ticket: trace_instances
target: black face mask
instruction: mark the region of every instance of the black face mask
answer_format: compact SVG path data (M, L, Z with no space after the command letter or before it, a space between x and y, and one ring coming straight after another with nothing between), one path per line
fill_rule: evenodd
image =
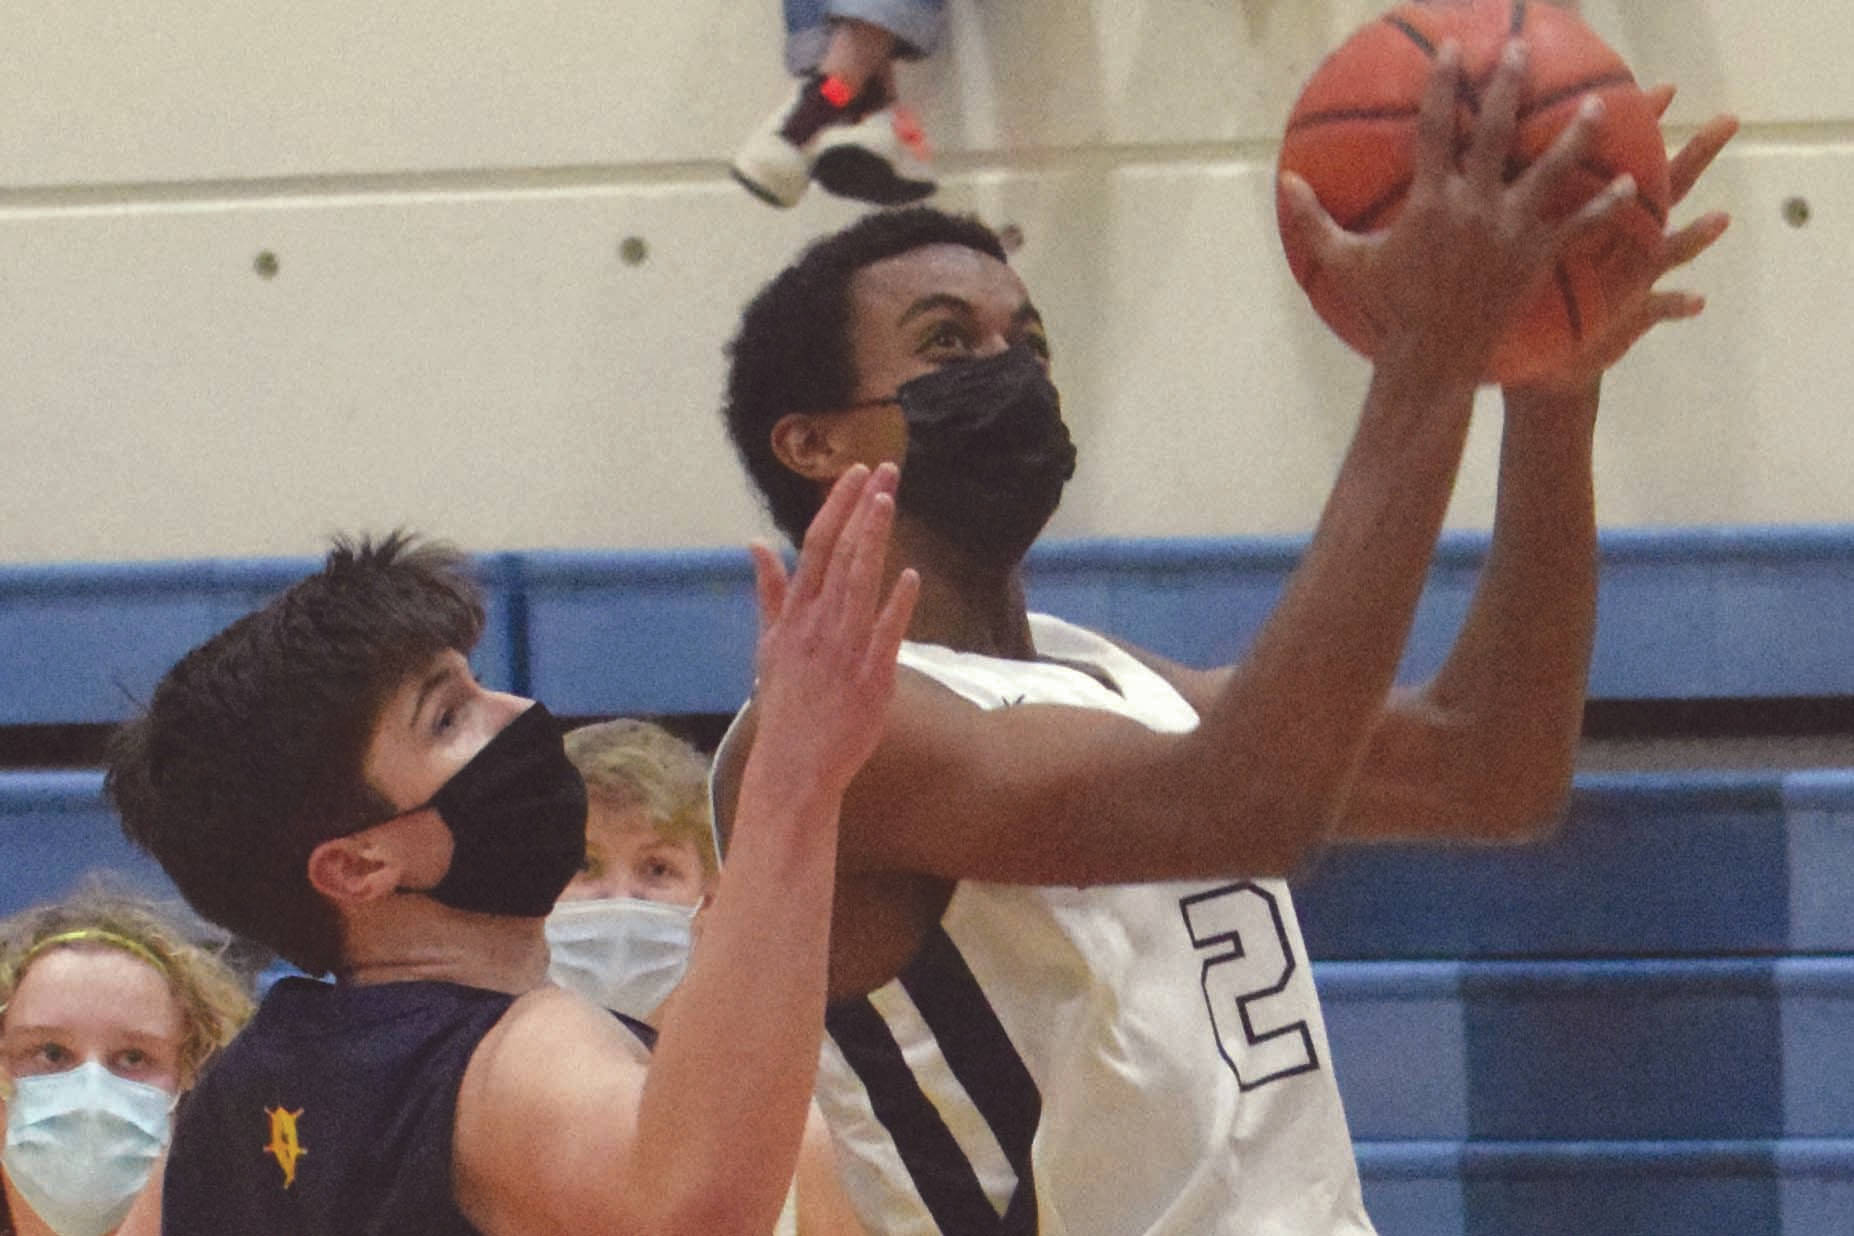
M422 892L441 903L460 910L514 917L544 918L584 861L588 795L582 778L565 753L558 722L538 702L516 717L441 787L429 802L451 831L454 847L451 864L438 884Z
M1000 568L1019 562L1059 504L1064 485L1075 472L1076 452L1060 413L1060 397L1039 359L1027 346L1019 345L993 357L950 365L902 384L890 401L900 405L908 430L908 445L896 500L897 506L982 563Z

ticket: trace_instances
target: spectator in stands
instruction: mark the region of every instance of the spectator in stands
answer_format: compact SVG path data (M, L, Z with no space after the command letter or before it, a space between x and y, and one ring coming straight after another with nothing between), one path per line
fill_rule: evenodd
M546 924L551 951L550 977L594 1002L657 1026L689 963L699 907L715 892L719 878L709 810L707 760L695 748L659 726L644 720L619 719L574 729L565 738L566 752L588 785L587 856ZM815 1105L808 1120L796 1175L774 1236L861 1236L861 1229L837 1180L829 1134Z
M144 902L92 889L68 900L31 909L0 923L0 1124L5 1148L0 1157L0 1232L13 1236L157 1236L161 1192L157 1167L166 1148L175 1098L193 1085L205 1063L242 1027L252 1008L242 982L215 954L190 941L181 927Z
M795 205L813 179L831 193L878 205L900 205L927 197L937 188L927 167L927 145L913 116L897 102L894 61L927 55L938 43L943 25L944 0L784 0L787 69L799 79L794 88L738 151L731 166L736 180L761 199L780 208Z
M106 787L131 837L150 850L199 912L336 984L291 977L273 986L253 1022L194 1090L178 1122L165 1176L165 1236L375 1231L452 1236L532 1232L664 1235L770 1231L793 1175L820 1046L827 935L840 793L878 735L918 581L906 576L879 605L896 470L853 470L827 503L790 579L769 547L754 549L762 632L756 661L766 720L740 798L741 833L704 925L708 946L691 969L651 1056L619 1019L549 982L544 920L585 857L586 791L544 706L478 684L466 659L482 631L485 611L456 554L397 535L378 543L338 543L321 570L186 655L157 685L147 712L113 737Z

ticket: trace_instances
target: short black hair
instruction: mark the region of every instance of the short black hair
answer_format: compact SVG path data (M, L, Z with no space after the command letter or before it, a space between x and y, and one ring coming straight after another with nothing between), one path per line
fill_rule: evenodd
M849 340L849 283L859 269L929 245L956 244L1006 262L1007 253L996 232L974 217L949 214L925 206L869 213L848 227L812 243L756 295L743 312L738 330L728 348L729 366L724 413L735 450L760 491L774 523L797 544L822 501L818 485L786 468L773 453L770 434L777 421L789 413L834 409L847 403L856 383Z
M267 947L313 974L339 968L342 942L333 909L308 883L307 860L316 844L391 817L394 806L364 779L363 763L382 709L390 694L447 649L468 654L483 632L484 606L458 551L396 532L380 541L337 539L321 569L188 653L161 679L144 714L119 728L110 740L105 787L129 838L154 856L191 906L205 918Z

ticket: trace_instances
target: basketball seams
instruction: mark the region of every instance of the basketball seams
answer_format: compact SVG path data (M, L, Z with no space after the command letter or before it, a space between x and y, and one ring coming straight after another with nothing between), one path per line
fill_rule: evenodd
M1525 0L1472 0L1461 5L1404 5L1362 28L1317 71L1284 130L1279 166L1304 175L1337 224L1355 235L1377 231L1393 223L1414 185L1408 147L1423 107L1419 95L1443 44L1453 38L1464 44L1455 123L1471 126L1481 114L1506 40L1524 37L1535 49L1523 94L1514 110L1514 152L1508 180L1533 163L1564 130L1582 98L1594 93L1610 104L1596 137L1550 194L1551 217L1562 217L1628 170L1643 182L1595 229L1580 232L1548 263L1539 287L1496 349L1486 376L1495 381L1520 380L1609 328L1608 284L1654 253L1671 213L1656 161L1666 159L1659 129L1630 67L1569 12ZM1326 324L1355 349L1371 357L1384 326L1364 318L1331 272L1315 271L1287 233L1289 264ZM1378 141L1403 143L1402 151L1378 149Z
M1436 45L1425 35L1406 19L1393 13L1385 16L1383 22L1404 35L1428 57L1433 60L1437 53Z
M1412 178L1405 178L1370 203L1355 216L1340 223L1349 232L1364 232L1373 230L1385 214L1400 204L1411 186Z
M1300 134L1306 130L1324 125L1357 121L1364 122L1391 120L1412 119L1419 114L1419 108L1408 106L1389 106L1381 108L1367 107L1336 109L1296 118L1285 131L1286 135Z

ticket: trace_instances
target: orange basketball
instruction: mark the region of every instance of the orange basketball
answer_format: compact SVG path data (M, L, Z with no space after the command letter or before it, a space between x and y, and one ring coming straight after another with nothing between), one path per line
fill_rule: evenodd
M1292 109L1278 165L1303 177L1338 224L1357 233L1386 228L1395 219L1412 181L1418 111L1438 48L1451 37L1461 46L1463 86L1457 121L1458 154L1465 150L1478 107L1509 37L1525 38L1529 52L1508 179L1516 178L1573 118L1583 96L1597 93L1606 105L1595 140L1550 207L1557 218L1570 214L1624 171L1634 174L1637 192L1606 224L1579 237L1500 341L1486 377L1500 383L1522 382L1560 360L1607 319L1603 271L1621 252L1619 245L1653 248L1665 228L1669 203L1667 159L1656 112L1622 59L1576 16L1551 4L1513 0L1455 0L1429 4L1404 3L1358 31L1317 68ZM1329 274L1316 268L1283 227L1289 266L1327 326L1368 358L1377 351L1376 333ZM1285 198L1278 205L1278 219L1285 225Z

